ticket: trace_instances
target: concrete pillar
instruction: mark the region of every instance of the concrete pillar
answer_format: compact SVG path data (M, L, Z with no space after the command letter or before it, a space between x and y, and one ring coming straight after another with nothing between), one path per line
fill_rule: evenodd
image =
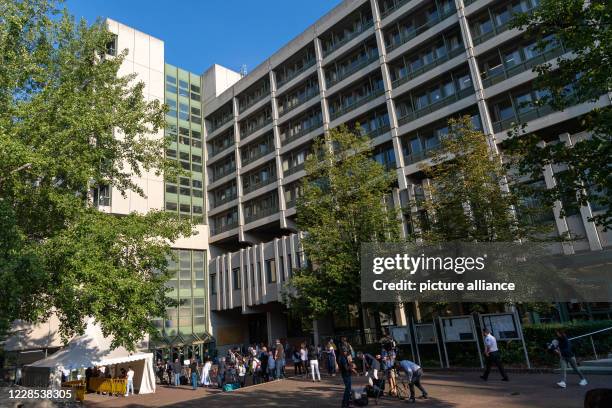
M271 96L272 112L273 136L275 153L276 171L276 178L278 181L278 207L280 215L280 228L287 228L286 211L286 207L284 197L283 177L282 160L280 153L281 146L280 135L280 130L278 124L278 108L276 94L277 87L276 85L275 73L271 68L269 72Z
M407 183L403 171L404 165L404 160L401 143L399 136L398 129L397 117L394 104L392 97L392 85L387 62L387 57L383 34L381 26L381 20L377 0L370 0L373 15L375 35L380 59L379 62L382 74L386 102L390 125L390 129L396 162L398 183L400 189L403 190L407 188Z
M326 134L329 130L329 122L330 124L329 114L328 103L326 95L326 84L325 77L322 64L323 56L322 47L320 39L317 36L314 40L314 44L316 63L317 76L318 78L320 93L322 114L323 128Z
M602 250L603 247L600 238L597 228L594 222L588 220L593 217L592 209L588 203L580 207L580 215L584 226L587 239L591 250ZM569 133L564 133L559 136L559 139L569 147L572 147L574 143ZM582 193L586 194L586 190Z

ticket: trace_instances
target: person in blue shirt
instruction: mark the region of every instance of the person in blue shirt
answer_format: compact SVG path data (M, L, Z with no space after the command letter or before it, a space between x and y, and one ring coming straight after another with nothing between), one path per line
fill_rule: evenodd
M352 362L349 352L346 348L341 348L340 356L338 360L338 364L342 379L345 386L342 403L342 408L349 407L351 390L352 386L352 382L351 375L356 372Z
M428 395L424 387L421 385L420 380L423 374L423 371L421 367L415 363L409 360L403 360L396 363L396 370L400 371L404 371L407 377L409 384L410 395L409 402L415 402L415 392L414 387L416 386L420 390L422 394L421 398L426 399Z

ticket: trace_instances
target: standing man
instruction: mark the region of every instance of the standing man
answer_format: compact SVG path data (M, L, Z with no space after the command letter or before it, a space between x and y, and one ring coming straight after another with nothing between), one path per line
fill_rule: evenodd
M349 356L349 352L346 348L342 348L340 354L338 362L339 367L342 378L345 386L342 403L343 408L349 407L350 397L352 386L352 382L351 375L356 372L350 360Z
M276 379L284 378L285 355L284 348L279 338L276 341L275 355L276 371Z
M423 375L423 371L421 367L415 363L409 360L404 360L395 363L395 366L398 371L401 370L405 372L409 385L410 395L409 402L415 402L415 391L414 387L416 386L422 393L421 398L426 400L428 394L420 382L421 376Z
M484 373L480 376L483 380L487 381L489 376L492 364L496 365L502 377L502 381L510 381L504 369L501 360L501 356L497 344L496 338L493 336L488 328L484 328L483 331L485 350L484 352L486 360L486 367Z
M129 394L131 389L132 395L134 395L134 386L133 384L134 372L131 366L129 368L128 366L127 377L127 385L126 392L125 396L127 397Z
M180 378L182 371L182 366L179 358L176 358L173 366L174 382L174 386L178 387L179 385L180 387Z
M193 391L197 389L198 377L198 366L197 362L195 358L192 358L189 367L190 371L190 375L192 387Z

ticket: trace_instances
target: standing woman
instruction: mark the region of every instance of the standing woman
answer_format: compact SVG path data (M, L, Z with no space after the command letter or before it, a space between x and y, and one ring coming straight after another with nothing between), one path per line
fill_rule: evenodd
M304 377L306 378L308 374L308 350L305 343L301 343L300 349L299 352L301 364L304 371Z
M205 362L202 370L201 383L204 387L208 387L211 385L210 372L211 371L212 363L210 359L209 358L205 358Z
M328 342L326 347L328 363L328 372L330 376L335 376L336 374L336 347L334 343L333 339L330 338Z
M319 368L319 364L318 353L314 346L310 345L308 349L308 355L311 372L312 377L312 381L315 382L315 373L318 378L319 383L321 381L321 377Z

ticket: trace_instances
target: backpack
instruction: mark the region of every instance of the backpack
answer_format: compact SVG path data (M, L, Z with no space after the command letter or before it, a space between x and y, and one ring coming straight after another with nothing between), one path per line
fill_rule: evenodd
M351 395L353 402L356 406L367 406L369 402L368 397L367 388L365 387L360 388L362 389L353 389L352 391L352 395Z

